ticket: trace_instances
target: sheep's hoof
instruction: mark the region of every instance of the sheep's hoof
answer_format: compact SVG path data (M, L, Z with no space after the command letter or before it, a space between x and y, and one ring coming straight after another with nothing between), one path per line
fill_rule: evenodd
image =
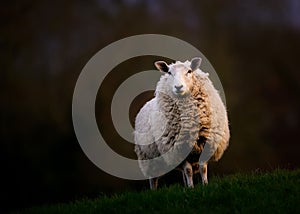
M189 188L194 188L194 185L190 185L192 186L189 186Z
M204 185L208 185L208 180L203 180L202 183Z

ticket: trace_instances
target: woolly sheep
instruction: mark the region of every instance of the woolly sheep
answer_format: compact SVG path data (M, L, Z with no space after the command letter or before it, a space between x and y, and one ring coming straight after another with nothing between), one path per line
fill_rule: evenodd
M134 136L135 144L135 149L141 170L149 179L151 189L156 189L158 184L158 178L147 175L147 171L153 166L143 164L143 160L153 159L162 155L176 145L183 144L187 144L192 145L193 149L185 159L177 167L183 174L184 184L189 187L193 187L193 173L199 170L201 175L203 184L208 184L207 173L207 165L209 161L217 161L221 158L229 143L230 136L226 109L217 91L208 77L208 73L205 73L199 69L202 58L194 58L190 61L182 62L177 61L169 65L163 61L159 61L155 62L156 68L163 73L157 85L155 92L155 97L144 105L136 116Z

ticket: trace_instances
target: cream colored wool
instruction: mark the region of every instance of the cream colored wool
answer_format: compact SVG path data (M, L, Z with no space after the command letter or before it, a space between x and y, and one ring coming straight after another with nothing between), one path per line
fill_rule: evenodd
M175 145L188 144L193 147L190 156L194 154L200 156L199 164L203 183L207 184L207 163L211 160L216 161L221 158L229 143L229 132L227 114L226 109L217 91L208 77L208 74L203 72L197 67L191 72L191 62L198 60L183 62L178 62L168 65L168 73L162 75L157 85L155 93L155 97L144 105L136 117L135 126L134 139L136 144L135 151L139 160L146 160L158 157L173 148ZM186 176L188 186L193 187L191 167L190 162L191 157L188 157L178 166ZM185 96L180 96L174 92L174 86L179 83L182 84L182 91L186 92ZM140 161L139 163L142 171L146 176L149 166ZM166 164L170 164L177 158L168 156L164 160ZM166 68L157 67L166 72ZM157 184L157 180L155 185L150 188L156 188ZM200 139L206 144L201 144Z

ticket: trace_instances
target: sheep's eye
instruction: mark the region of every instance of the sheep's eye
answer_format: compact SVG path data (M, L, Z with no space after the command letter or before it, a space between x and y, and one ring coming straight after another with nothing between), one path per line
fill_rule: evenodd
M188 74L192 73L192 70L188 70L187 74L188 72Z
M171 72L170 71L166 72L170 75L171 75Z

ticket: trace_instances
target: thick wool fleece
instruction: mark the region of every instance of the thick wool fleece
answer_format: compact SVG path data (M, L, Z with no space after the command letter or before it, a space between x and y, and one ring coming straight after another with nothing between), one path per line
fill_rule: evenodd
M171 80L168 74L163 75L157 85L154 98L145 104L136 117L134 137L136 145L135 150L139 160L145 160L157 157L172 149L174 145L189 144L194 148L186 159L189 163L198 162L204 147L206 155L200 158L200 162L206 162L210 160L216 161L220 159L228 145L229 139L229 134L227 114L226 109L220 97L218 92L214 87L208 77L208 74L197 69L192 76L193 80L189 86L190 95L186 97L178 97L174 95L171 89ZM146 174L147 168L144 164L140 163L141 170ZM173 157L168 156L165 162L168 163L174 161ZM190 66L189 62L182 63L186 66Z

